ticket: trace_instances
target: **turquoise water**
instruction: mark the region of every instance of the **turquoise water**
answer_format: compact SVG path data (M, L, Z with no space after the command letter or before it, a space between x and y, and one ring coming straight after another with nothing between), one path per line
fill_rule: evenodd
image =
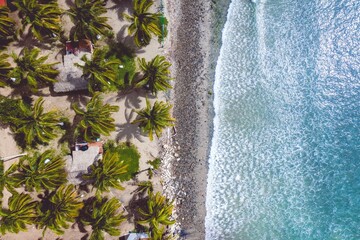
M210 158L207 197L206 240L222 239L251 240L269 239L300 240L360 239L360 38L360 0L273 0L263 1L233 0L229 9L227 22L223 31L223 43L216 71L214 108L215 106L214 133Z

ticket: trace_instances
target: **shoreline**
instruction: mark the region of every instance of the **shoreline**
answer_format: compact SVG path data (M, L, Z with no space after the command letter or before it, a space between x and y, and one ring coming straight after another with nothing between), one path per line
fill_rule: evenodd
M219 8L210 2L203 0L190 1L186 0L181 3L166 1L166 14L171 17L169 24L169 35L165 49L172 65L172 74L174 78L174 88L170 94L170 100L174 105L174 116L177 120L176 125L176 136L171 136L170 132L161 140L163 148L161 149L163 162L162 175L164 182L164 193L175 200L176 211L174 215L178 222L175 232L180 230L180 239L205 239L206 195L208 167L208 160L210 152L213 129L214 112L213 107L213 85L215 78L215 68L221 45L221 32L226 19L226 14L229 0Z
M205 204L208 165L207 160L211 138L209 125L210 111L212 102L210 79L209 75L210 59L209 51L211 35L211 17L210 4L202 0L190 1L186 0L180 3L166 2L166 8L170 16L168 49L170 61L172 65L172 73L174 80L174 88L171 92L171 101L174 105L173 114L177 120L176 125L177 135L172 137L168 135L167 139L162 139L164 143L162 151L163 167L164 191L170 198L174 198L176 209L174 216L178 223L175 227L179 231L180 239L205 239L205 217L206 213Z

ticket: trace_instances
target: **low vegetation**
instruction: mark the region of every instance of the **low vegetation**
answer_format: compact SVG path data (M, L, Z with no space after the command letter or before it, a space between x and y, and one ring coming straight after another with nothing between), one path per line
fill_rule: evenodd
M174 224L172 217L173 203L159 192L153 193L159 184L153 184L150 178L139 182L138 178L141 172L157 170L161 164L161 160L157 158L147 162L149 168L139 171L141 154L135 145L129 142L121 143L109 140L104 145L103 150L85 172L75 177L82 185L68 184L72 177L66 169L65 155L71 153L75 142L95 142L102 138L110 138L112 132L118 128L113 114L119 111L119 105L104 101L104 93L117 92L121 98L131 90L139 92L141 97L146 98L146 108L135 110L138 115L134 122L153 140L155 134L158 138L165 128L173 126L175 120L171 115L171 104L160 101L151 104L146 96L151 95L156 97L159 92L166 91L172 87L169 69L171 65L163 56L157 56L149 61L135 55L155 37L161 39L166 35L167 20L159 13L152 13L153 0L135 0L128 14L118 13L130 22L127 26L130 36L121 37L114 34L106 16L108 7L105 0L82 0L66 1L69 9L61 9L57 0L13 0L11 6L12 12L6 7L0 7L0 88L13 91L7 97L0 95L0 126L11 131L18 146L27 153L18 160L8 165L0 158L0 234L25 232L32 225L43 231L43 239L49 230L58 235L64 234L68 228L77 226L82 230L91 228L88 240L104 240L106 235L120 236L121 224L128 219L134 222L134 230L148 232L152 239L164 239L165 227ZM88 82L88 90L70 95L71 106L62 113L57 109L47 109L46 99L57 96L52 91L52 85L58 81L59 72L56 68L57 62L53 60L62 54L64 43L68 40L88 39L95 44L91 57L82 56L82 62L75 65L82 71L84 79ZM110 197L114 190L122 190L130 185L134 186L130 205L125 207L117 197ZM62 29L65 14L70 17L73 24L71 31ZM75 117L70 121L67 116Z

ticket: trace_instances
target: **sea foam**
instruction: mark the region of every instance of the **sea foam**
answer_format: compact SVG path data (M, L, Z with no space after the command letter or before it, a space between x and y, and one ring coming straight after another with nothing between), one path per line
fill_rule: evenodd
M228 19L223 31L223 42L216 70L214 105L215 110L214 131L209 163L207 198L206 239L255 239L356 239L359 235L360 189L359 164L360 148L360 83L359 79L360 39L359 35L360 3L354 0L345 2L340 0L322 1L257 1L233 0L229 8Z

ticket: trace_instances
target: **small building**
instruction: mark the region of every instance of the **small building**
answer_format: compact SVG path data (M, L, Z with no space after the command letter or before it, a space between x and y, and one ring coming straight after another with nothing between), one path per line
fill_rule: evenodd
M66 167L68 174L68 181L73 184L79 184L82 182L80 178L82 174L88 173L89 167L97 160L101 159L103 151L103 142L99 141L100 142L96 142L86 143L87 142L79 143L75 143L74 150L72 151L72 155L67 156L66 163Z
M85 63L80 59L85 55L90 59L93 52L93 46L90 40L84 39L77 41L67 41L65 45L65 53L63 57L63 62L58 64L55 66L59 72L58 78L58 82L54 83L54 91L58 93L74 91L85 90L87 89L88 81L84 79L82 69L74 65L76 63L82 65Z
M126 235L121 237L120 239L123 240L150 240L150 238L147 233L130 233Z

